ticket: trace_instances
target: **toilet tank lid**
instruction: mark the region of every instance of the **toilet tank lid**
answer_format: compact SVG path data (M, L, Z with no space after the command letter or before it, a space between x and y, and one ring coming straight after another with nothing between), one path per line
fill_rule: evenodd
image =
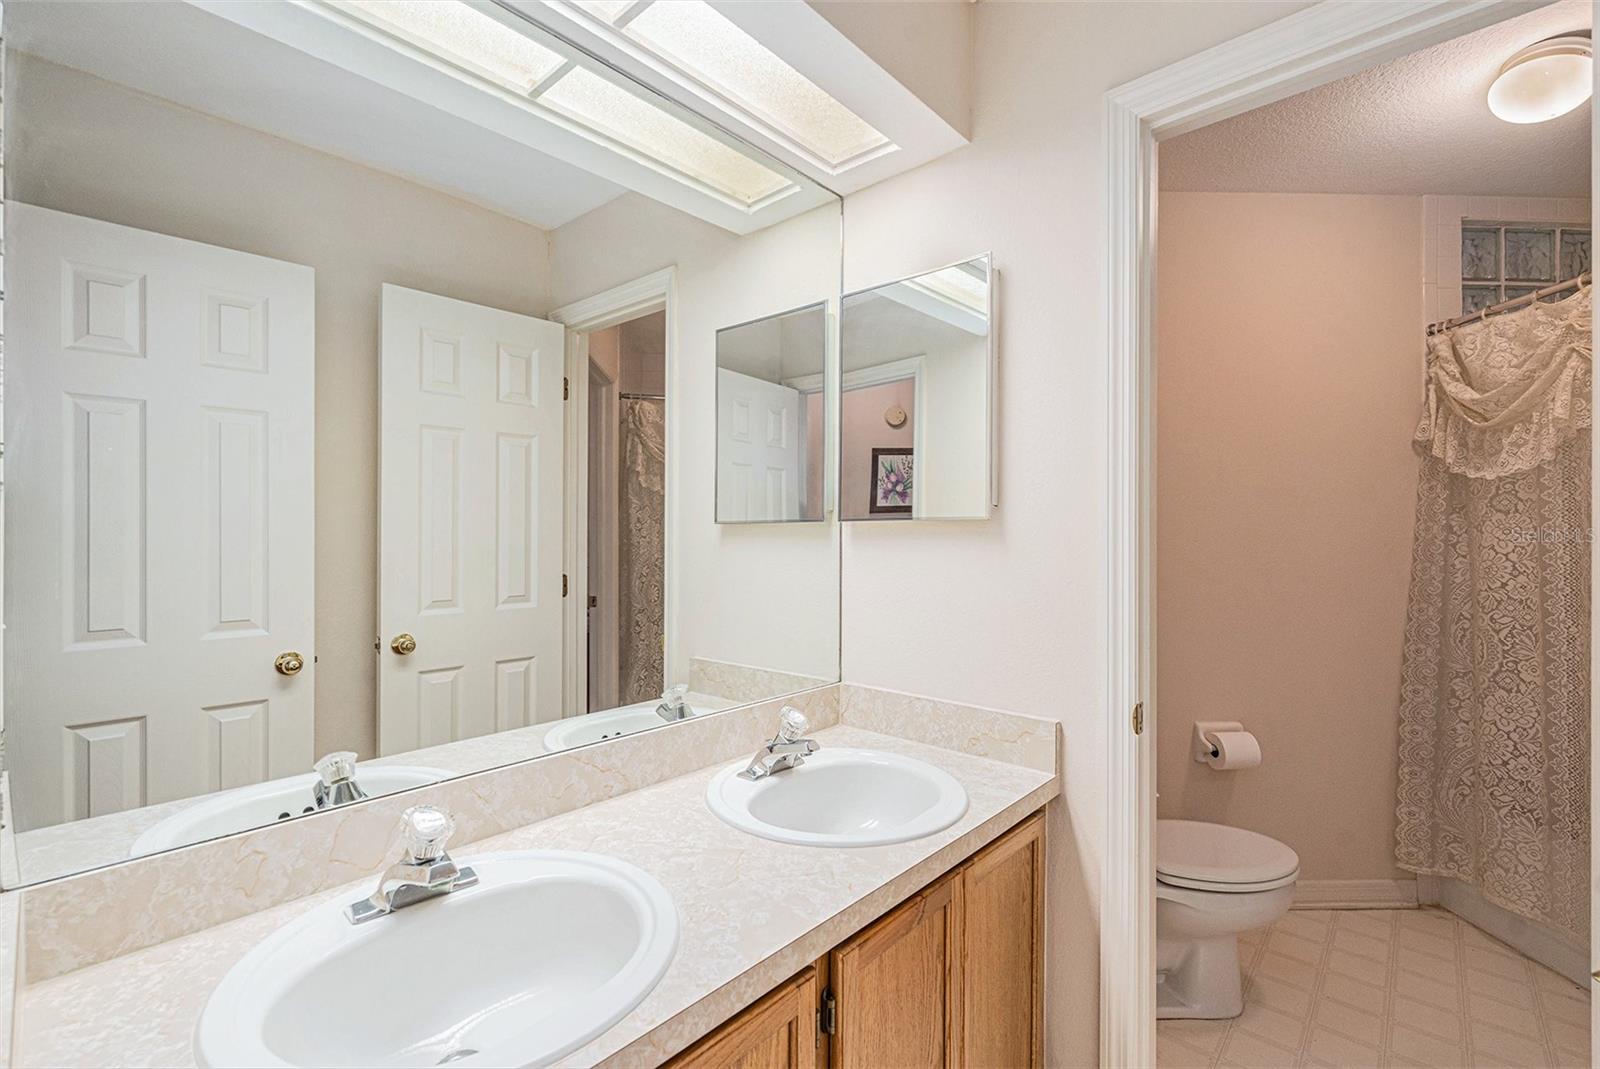
M1159 875L1218 884L1254 884L1278 880L1298 870L1299 860L1294 850L1273 838L1240 828L1204 822L1183 820L1157 820L1156 870Z

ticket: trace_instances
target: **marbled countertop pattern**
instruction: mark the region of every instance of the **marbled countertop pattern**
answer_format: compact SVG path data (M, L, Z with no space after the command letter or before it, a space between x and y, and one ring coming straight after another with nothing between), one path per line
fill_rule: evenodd
M841 725L816 734L823 747L862 746L921 758L953 774L970 795L967 815L949 829L913 842L863 849L820 849L769 842L725 825L704 806L705 784L725 762L461 847L453 852L462 860L486 851L539 848L590 851L630 861L654 875L671 892L680 915L680 947L665 977L638 1007L609 1031L562 1062L566 1066L642 1066L663 1061L1060 793L1055 774ZM313 904L350 900L366 894L375 875L27 986L22 992L16 1063L23 1066L193 1066L191 1035L210 992L232 965L265 936Z

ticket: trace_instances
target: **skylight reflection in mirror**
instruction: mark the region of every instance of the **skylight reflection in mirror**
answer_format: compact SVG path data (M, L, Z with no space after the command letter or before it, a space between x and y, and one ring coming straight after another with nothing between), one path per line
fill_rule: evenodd
M793 181L736 148L671 113L641 93L622 86L524 33L509 14L504 22L489 9L462 0L325 0L325 6L352 16L392 38L454 66L473 79L507 92L528 108L558 114L596 142L644 156L687 183L712 191L748 209L797 188ZM603 5L625 10L629 4Z
M576 0L574 5L610 26L806 150L835 171L896 148L887 137L703 0Z

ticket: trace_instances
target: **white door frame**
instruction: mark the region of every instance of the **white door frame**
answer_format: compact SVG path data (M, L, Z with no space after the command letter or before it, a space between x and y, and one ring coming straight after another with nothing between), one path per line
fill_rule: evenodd
M618 528L619 397L620 382L610 380L592 360L588 361L586 417L596 413L601 421L599 455L607 469L598 473L588 469L584 483L585 551L592 535L598 535L599 562L590 555L585 562L586 584L592 579L596 605L587 611L587 658L589 690L585 702L585 710L596 700L600 709L616 707L619 697L619 642ZM586 457L594 454L594 428L591 424ZM599 522L589 523L591 513ZM600 507L594 508L597 492Z
M1108 271L1108 584L1107 617L1108 672L1107 813L1101 896L1101 1065L1139 1068L1155 1063L1155 901L1154 897L1155 745L1153 534L1156 212L1158 142L1528 11L1496 0L1329 0L1113 89L1106 96ZM1144 731L1137 729L1135 710L1142 705Z
M665 309L665 346L666 416L669 444L665 474L664 549L670 561L676 506L672 492L674 452L669 443L677 406L674 387L678 365L678 345L676 335L676 266L669 267L555 309L549 318L569 328L565 371L569 390L565 473L566 491L564 566L571 596L565 600L563 666L564 711L567 716L583 715L587 710L586 645L584 641L588 581L587 516L588 357L587 334ZM665 665L675 664L675 630L672 613L678 603L676 570L668 566L664 576Z

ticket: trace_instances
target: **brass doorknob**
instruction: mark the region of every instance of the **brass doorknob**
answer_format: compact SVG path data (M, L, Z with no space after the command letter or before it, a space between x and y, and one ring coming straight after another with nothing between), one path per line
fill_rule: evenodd
M414 652L418 646L415 639L410 633L400 633L391 640L391 649L398 655L405 656Z
M275 660L274 665L276 672L286 676L293 676L299 673L304 667L304 657L297 651L288 651L280 654Z

